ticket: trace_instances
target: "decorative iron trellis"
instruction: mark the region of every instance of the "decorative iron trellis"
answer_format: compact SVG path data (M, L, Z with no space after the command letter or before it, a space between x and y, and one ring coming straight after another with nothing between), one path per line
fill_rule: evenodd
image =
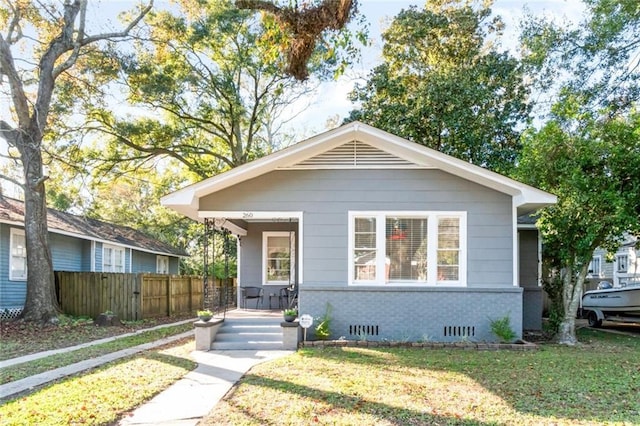
M229 259L231 251L231 232L222 226L225 220L223 219L205 218L204 225L203 252L203 309L209 309L216 314L221 314L226 317L226 311L236 305L235 289L230 278ZM222 250L224 257L224 277L221 286L215 286L215 275L216 237L222 238Z

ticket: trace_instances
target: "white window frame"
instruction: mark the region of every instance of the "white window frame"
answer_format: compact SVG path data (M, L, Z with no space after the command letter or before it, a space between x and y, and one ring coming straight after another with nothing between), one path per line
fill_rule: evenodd
M418 286L467 287L467 213L463 211L348 211L348 285ZM387 217L412 218L428 218L428 251L427 264L436 267L428 267L427 281L416 281L386 282L386 221ZM438 226L440 218L457 218L459 222L459 236L460 240L459 253L459 270L458 281L438 280L437 274L438 238ZM355 247L355 218L376 218L376 266L375 280L356 280L353 255Z
M602 256L598 255L597 256L593 256L592 259L589 264L588 269L588 276L592 277L593 278L597 278L601 277L602 271ZM598 267L596 271L593 266L596 265L596 263Z
M629 257L628 253L624 253L620 254L616 254L616 272L622 274L624 274L628 272L629 266ZM624 266L624 268L621 267Z
M295 231L266 231L262 233L262 281L263 285L290 285L292 281L292 276L295 272L294 269L295 261L294 263L295 255ZM267 256L268 250L268 239L271 237L289 237L289 280L287 281L282 280L276 281L268 281L268 272L267 274L268 262Z
M10 252L9 259L9 281L26 281L28 276L27 263L26 243L26 239L24 230L15 228L10 228L10 241L9 248ZM17 275L13 270L12 266L14 257L17 257L24 260L24 275ZM21 237L24 243L24 247L22 248L24 255L18 256L16 251L14 254L14 250L18 250L14 246L17 237Z
M163 274L169 274L170 272L170 267L169 256L157 255L156 260L156 273Z
M102 252L102 272L126 273L126 265L125 248L123 247L112 245L107 244L103 244ZM118 253L121 260L121 264L122 270L115 270L116 262L116 256ZM111 250L111 256L109 256L109 264L105 264L106 255L107 250ZM109 266L109 269L107 270L106 266Z

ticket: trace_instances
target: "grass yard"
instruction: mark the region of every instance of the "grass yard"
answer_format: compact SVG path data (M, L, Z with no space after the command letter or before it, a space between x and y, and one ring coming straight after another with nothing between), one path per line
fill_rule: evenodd
M113 424L128 413L160 392L195 368L196 364L191 360L189 354L194 348L193 337L108 364L84 374L59 380L23 397L17 398L0 405L0 425L22 426L33 425L43 426L88 424L93 425Z
M350 348L304 349L289 357L254 367L231 393L199 424L268 425L487 425L640 425L640 339L590 330L580 330L580 338L585 344L575 348L543 344L540 349L532 352Z
M133 332L164 324L172 323L190 318L195 320L194 315L187 315L128 322L124 322L122 326L99 327L94 325L92 318L74 317L60 315L60 325L42 325L30 323L21 320L9 321L0 321L0 334L1 338L0 353L0 360L4 360L43 351L67 347L99 339Z

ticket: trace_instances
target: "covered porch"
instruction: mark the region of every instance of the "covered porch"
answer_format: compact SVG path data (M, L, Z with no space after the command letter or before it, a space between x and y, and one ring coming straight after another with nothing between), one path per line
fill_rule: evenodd
M235 239L237 262L237 278L233 294L235 298L233 305L242 310L266 312L297 307L298 286L302 276L302 262L303 214L298 211L198 211L198 217L205 225L204 261L205 281L205 289L204 306L215 311L216 295L207 291L210 279L206 276L212 272L211 263L220 244L222 244L225 258L225 276L229 278L228 258L232 250L231 246Z

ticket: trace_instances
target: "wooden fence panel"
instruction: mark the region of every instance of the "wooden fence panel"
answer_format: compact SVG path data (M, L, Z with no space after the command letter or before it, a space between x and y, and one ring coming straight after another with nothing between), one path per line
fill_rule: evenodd
M202 278L195 276L173 276L157 274L138 274L73 272L55 271L59 302L63 312L76 316L89 316L93 318L106 311L113 311L120 319L129 321L191 313L195 316L195 311L202 306L203 294Z

